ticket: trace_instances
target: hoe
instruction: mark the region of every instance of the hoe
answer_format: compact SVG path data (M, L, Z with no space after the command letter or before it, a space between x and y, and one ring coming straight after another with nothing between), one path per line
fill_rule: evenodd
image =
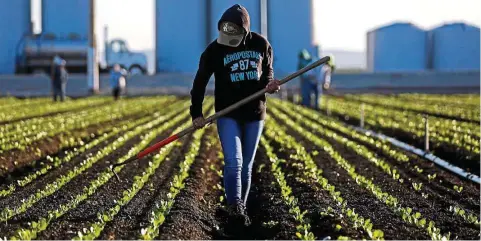
M114 173L118 181L120 182L119 176L115 173L114 168L118 166L122 166L140 159L158 150L164 146L172 142L177 140L182 137L195 131L197 129L193 126L192 126L179 132L149 147L132 157L123 162L114 164L110 166L110 170ZM263 89L222 110L212 115L205 119L206 126L213 123L216 119L249 102L267 93L267 89ZM280 86L295 78L321 65L326 63L330 60L330 56L326 56L307 66L297 71L284 78L280 82Z

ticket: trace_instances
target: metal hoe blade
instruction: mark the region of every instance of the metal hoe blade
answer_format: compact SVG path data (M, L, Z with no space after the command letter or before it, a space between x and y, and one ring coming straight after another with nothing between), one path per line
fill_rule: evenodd
M118 181L121 182L121 180L117 174L114 169L115 167L124 165L137 160L138 159L137 156L134 156L130 158L125 161L120 163L116 163L112 165L111 164L109 168L110 170L115 176Z

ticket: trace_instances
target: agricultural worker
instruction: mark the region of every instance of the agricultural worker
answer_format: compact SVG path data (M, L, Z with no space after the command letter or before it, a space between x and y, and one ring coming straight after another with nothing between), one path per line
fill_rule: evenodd
M123 91L125 87L126 83L126 81L127 71L120 66L119 64L115 64L112 69L110 75L110 83L112 90L112 94L114 98L115 101L117 101L120 95L121 91Z
M52 78L53 99L56 103L58 97L62 103L65 100L66 92L66 86L68 79L68 73L66 67L66 61L56 56L53 63L51 80Z
M321 68L316 68L311 70L304 74L300 76L301 88L301 94L302 99L301 104L304 106L310 107L315 109L319 109L320 98L324 90L329 89L331 82L331 76L334 69L334 58L331 54L331 58L328 63L321 65ZM304 49L300 52L299 57L299 62L298 69L301 69L310 64L318 60L311 57L308 51Z
M310 107L311 105L311 94L313 87L313 86L316 81L315 70L311 70L303 74L299 77L300 81L301 99L301 105ZM305 49L304 49L299 53L298 60L298 70L299 70L312 63L312 58L309 52Z
M280 82L273 79L273 50L266 38L257 33L250 31L250 19L247 9L237 3L225 11L218 23L219 34L217 40L212 42L201 55L198 70L196 74L191 92L191 103L190 112L194 127L202 128L206 123L202 113L202 108L206 87L212 74L215 78L215 108L217 112L265 88L270 93L276 93L280 88ZM247 225L251 224L246 212L246 205L251 183L251 175L255 155L263 128L266 111L266 96L264 95L217 119L218 134L224 154L224 184L229 213L235 220Z

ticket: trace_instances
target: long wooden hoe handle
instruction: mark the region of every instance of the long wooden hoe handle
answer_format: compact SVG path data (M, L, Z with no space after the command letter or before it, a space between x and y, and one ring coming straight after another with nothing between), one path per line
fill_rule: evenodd
M185 129L147 148L133 157L121 163L117 163L111 166L112 171L114 167L124 165L126 164L142 158L151 153L174 141L175 141L190 133L194 132L196 129L193 125ZM220 117L259 97L267 93L267 89L263 89L222 110L209 117L205 119L206 124L213 122ZM307 66L297 71L282 79L280 82L281 85L286 83L291 80L321 65L326 63L330 60L330 56L326 56Z

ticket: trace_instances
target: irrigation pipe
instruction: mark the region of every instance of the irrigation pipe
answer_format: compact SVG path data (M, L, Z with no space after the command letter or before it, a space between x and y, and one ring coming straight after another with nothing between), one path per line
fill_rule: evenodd
M380 139L385 140L398 147L404 150L408 151L428 160L433 162L438 165L458 175L474 182L480 185L480 177L474 174L467 172L460 168L451 164L448 162L430 153L429 153L393 138L385 135L361 128L357 127L351 126L352 128L361 133L369 135L374 136Z

